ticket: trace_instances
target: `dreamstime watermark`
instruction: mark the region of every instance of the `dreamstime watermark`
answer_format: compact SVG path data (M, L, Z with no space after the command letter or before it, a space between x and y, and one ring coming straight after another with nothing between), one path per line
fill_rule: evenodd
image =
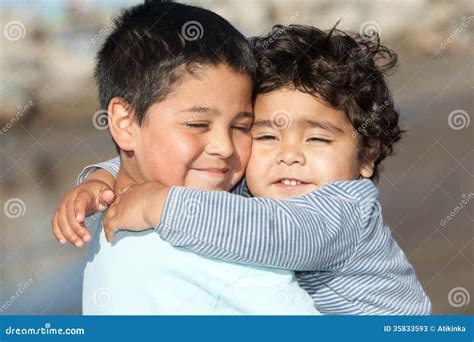
M91 227L94 222L98 220L103 213L104 213L107 208L107 207L103 209L98 211L95 213L85 218L84 223L85 226L87 227Z
M92 121L94 127L99 130L104 130L108 128L109 122L109 114L107 110L101 109L93 114Z
M367 21L363 23L362 23L359 28L359 35L362 37L370 40L373 41L377 39L381 36L381 28L379 24L377 22L373 21Z
M17 107L17 111L14 117L9 120L2 128L0 132L1 135L6 134L9 129L27 113L29 112L34 105L33 101L30 100L26 105Z
M26 33L26 29L23 23L19 21L9 21L5 26L3 32L5 37L10 41L16 41L25 37Z
M105 307L110 305L113 304L114 300L114 296L112 290L108 288L97 288L93 293L93 297L92 299L94 304L100 307Z
M450 221L469 203L472 198L474 198L474 193L469 193L468 195L464 194L461 195L462 199L458 205L453 209L451 211L446 217L442 218L440 222L440 226L444 228L448 223Z
M472 16L466 17L468 18L464 17L461 18L462 20L459 26L444 40L440 43L440 49L443 50L451 43L455 40L456 40L459 35L460 34L465 30L474 19L474 16L470 15Z
M84 42L82 47L84 51L88 50L98 42L104 37L110 33L114 25L116 20L116 19L120 16L116 15L111 18L111 19L107 20L106 24L87 42L85 44Z
M460 130L466 128L470 125L470 118L469 114L465 111L460 109L458 109L449 113L448 118L448 124L451 129L456 130Z
M280 288L276 288L272 293L271 298L273 304L278 307L284 307L289 305L293 300L292 295L289 290Z
M273 30L271 35L269 38L265 39L262 45L264 49L265 49L269 48L272 43L273 43L284 34L286 33L286 31L283 27L288 26L295 22L299 15L297 11L294 15L287 19L285 19L283 25L279 27L275 30Z
M201 203L199 200L195 199L188 199L185 204L185 208L184 215L191 218L195 217L200 214L201 208Z
M0 313L2 313L8 309L30 286L33 285L34 281L32 278L29 278L28 281L24 282L19 282L17 285L17 289L15 293L8 299L6 301L0 308Z
M292 123L292 116L290 112L283 110L278 110L274 112L273 112L270 118L270 122L271 126L275 129L282 130L286 129L290 127Z
M470 301L470 294L468 290L466 288L462 287L455 287L450 290L448 294L448 301L451 306L457 308L468 305Z
M386 99L383 104L379 106L376 105L375 104L370 116L366 119L364 121L357 129L358 134L359 133L361 133L365 132L367 127L372 124L374 120L378 118L382 112L384 112L389 106L390 108L390 104ZM352 132L354 137L356 136L356 132Z
M194 41L199 39L203 37L204 33L204 29L200 22L193 20L189 21L188 21L182 26L181 31L181 35L185 41Z
M19 198L12 198L8 200L7 200L4 205L4 212L6 216L12 219L15 219L21 216L24 216L26 212L26 206L24 202L24 201Z

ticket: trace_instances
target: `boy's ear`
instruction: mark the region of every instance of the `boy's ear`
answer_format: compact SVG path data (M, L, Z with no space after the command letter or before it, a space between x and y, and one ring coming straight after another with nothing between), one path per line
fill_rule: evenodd
M133 120L132 114L129 110L129 106L126 101L119 97L115 97L110 100L107 110L108 112L108 123L110 132L114 140L122 151L134 151L133 126L136 124Z
M374 168L375 162L378 156L380 147L380 141L377 139L375 139L370 142L370 146L368 148L368 153L365 154L369 157L366 160L362 161L361 165L360 166L360 175L364 178L368 178L372 177Z

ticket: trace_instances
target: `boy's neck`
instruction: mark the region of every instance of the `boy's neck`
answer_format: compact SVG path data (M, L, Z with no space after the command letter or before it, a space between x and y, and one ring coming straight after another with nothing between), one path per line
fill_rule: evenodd
M136 162L133 157L127 156L121 153L121 165L117 177L114 191L119 192L127 187L135 184L139 184L145 182L138 171L136 164Z

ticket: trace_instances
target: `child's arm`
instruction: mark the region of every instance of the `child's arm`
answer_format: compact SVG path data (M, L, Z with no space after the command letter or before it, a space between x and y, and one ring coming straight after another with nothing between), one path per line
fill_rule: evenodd
M358 188L359 194L367 199L355 199L339 185L332 184L305 196L290 200L281 200L258 198L247 198L220 191L206 191L179 187L165 188L155 183L146 183L134 186L118 197L108 210L103 220L105 233L108 241L112 241L116 230L123 229L139 231L155 226L159 222L156 231L173 246L183 246L197 253L220 259L287 269L302 270L335 271L341 268L357 247L361 230L370 213L360 207L369 206L375 199L376 189L371 182L366 182L345 182L347 187L353 185L353 190Z
M156 229L160 236L174 246L182 246L194 252L215 258L244 263L295 270L335 271L342 268L357 246L361 230L371 213L363 209L371 206L378 192L370 181L361 182L341 182L352 191L357 193L360 198L356 200L340 187L333 184L301 197L288 200L280 200L264 198L245 198L224 192L206 191L181 187L172 187L169 191L160 216L154 215L155 222L159 222ZM148 207L159 211L161 203Z
M107 206L114 198L114 194L113 190L115 182L114 176L104 169L99 169L88 176L83 183L69 191L60 202L54 213L51 221L53 234L60 243L64 244L68 241L78 247L82 247L85 242L90 241L91 237L84 223L85 217L95 212L104 210Z

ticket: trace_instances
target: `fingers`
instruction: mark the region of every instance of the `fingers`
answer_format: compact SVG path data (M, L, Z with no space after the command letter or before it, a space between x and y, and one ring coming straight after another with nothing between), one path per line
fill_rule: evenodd
M114 226L115 211L111 206L104 216L103 221L103 226L106 239L109 243L112 242L115 236L116 231L120 229Z
M109 189L105 190L103 190L100 192L99 199L99 210L102 211L106 209L113 201L115 197L115 195L113 191Z
M64 236L61 232L61 231L57 222L57 218L58 214L57 211L53 214L52 221L51 220L53 234L58 241L63 245L67 242L66 238Z
M96 205L93 197L89 192L85 191L81 191L75 198L74 203L74 215L77 222L82 222L86 219L85 218L90 211L94 211Z
M83 246L83 242L81 238L76 234L69 224L66 212L66 208L62 205L59 209L58 215L57 216L57 220L59 228L66 239L77 247L81 247Z
M66 213L67 221L72 230L74 231L76 235L80 237L83 241L90 241L91 237L83 222L78 222L77 219L76 207L75 202L76 204L77 198L74 202L72 201L68 201L66 205Z

